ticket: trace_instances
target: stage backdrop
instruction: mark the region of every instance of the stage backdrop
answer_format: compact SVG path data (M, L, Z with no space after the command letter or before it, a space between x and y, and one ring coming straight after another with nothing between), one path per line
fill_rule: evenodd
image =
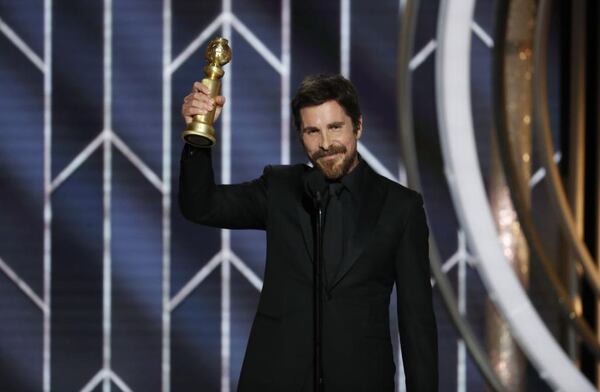
M356 83L361 99L365 128L360 151L370 165L387 177L405 183L397 135L397 44L402 0L281 1L239 0L97 0L91 1L3 0L0 7L0 391L235 391L249 332L261 288L265 255L263 232L217 230L195 225L181 218L176 200L183 122L178 111L194 80L202 79L203 53L207 40L219 35L229 38L234 58L225 68L224 92L229 102L218 124L218 143L214 149L216 175L224 184L254 179L267 164L305 162L290 121L289 100L301 79L308 73L342 73ZM444 177L434 105L434 56L438 0L422 1L412 63L415 121L427 212L463 310L483 339L483 308L486 295L455 217ZM479 0L473 21L472 68L480 70L472 81L476 124L484 166L492 123L490 115L492 0ZM452 327L436 291L435 299L440 341L440 380L443 390L481 391L485 384ZM534 373L530 381L539 391L545 388ZM404 388L399 357L398 391ZM395 310L391 314L397 356Z

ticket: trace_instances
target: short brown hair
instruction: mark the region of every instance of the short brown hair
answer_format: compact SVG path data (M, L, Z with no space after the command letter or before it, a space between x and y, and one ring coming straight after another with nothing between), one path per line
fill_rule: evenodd
M361 113L358 99L358 95L354 86L349 80L340 75L315 74L307 76L301 83L291 103L294 125L298 132L301 128L301 121L300 110L305 107L319 105L327 101L334 100L342 107L347 115L351 118L354 130L357 129Z

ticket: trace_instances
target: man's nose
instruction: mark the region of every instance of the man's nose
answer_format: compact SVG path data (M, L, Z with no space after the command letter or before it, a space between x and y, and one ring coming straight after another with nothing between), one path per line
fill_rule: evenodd
M328 131L325 131L321 133L321 137L320 148L324 150L328 150L331 142L330 138L327 132Z

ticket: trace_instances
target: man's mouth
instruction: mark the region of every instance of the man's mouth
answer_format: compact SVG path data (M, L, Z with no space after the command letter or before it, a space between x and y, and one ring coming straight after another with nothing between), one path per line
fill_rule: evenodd
M322 160L324 161L328 161L332 160L341 155L344 155L347 151L345 147L341 146L335 145L326 151L320 149L313 154L311 158L314 161L318 161Z
M332 160L338 157L342 153L336 153L328 155L327 155L321 158L322 159L326 161Z

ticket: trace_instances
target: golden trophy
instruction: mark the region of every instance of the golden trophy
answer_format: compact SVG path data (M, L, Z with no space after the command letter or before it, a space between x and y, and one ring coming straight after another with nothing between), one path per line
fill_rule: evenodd
M222 66L230 62L232 53L226 38L219 37L210 41L207 46L205 53L205 58L208 63L203 70L206 76L201 82L210 89L209 96L214 97L220 94L221 80L224 74ZM194 115L192 121L182 133L182 137L184 141L196 147L210 148L216 143L216 137L213 125L215 116L216 106L213 110L203 115Z

